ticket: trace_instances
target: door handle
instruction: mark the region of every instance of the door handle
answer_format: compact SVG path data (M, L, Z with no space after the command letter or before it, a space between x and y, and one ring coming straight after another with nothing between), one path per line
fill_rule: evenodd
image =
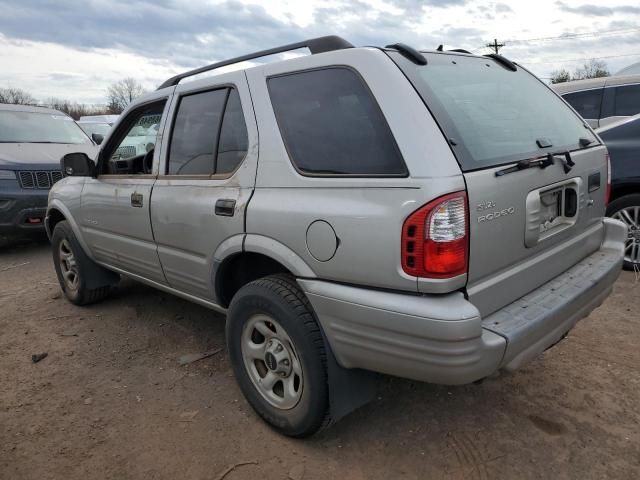
M236 200L232 199L217 199L215 206L215 214L219 216L234 216Z
M143 195L135 192L131 194L131 206L139 208L143 208Z

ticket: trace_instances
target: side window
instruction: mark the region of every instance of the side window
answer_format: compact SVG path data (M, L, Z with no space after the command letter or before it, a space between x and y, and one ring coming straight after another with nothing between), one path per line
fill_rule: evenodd
M336 67L296 73L270 78L268 82L269 93L280 131L292 161L301 172L309 174L402 176L408 174L405 165L386 121L376 102L358 74L347 68Z
M181 98L172 134L168 168L168 175L208 175L232 173L245 157L248 147L248 135L237 89L224 88L216 90L188 95Z
M162 101L146 105L129 113L113 136L114 140L107 145L102 156L102 169L101 174L133 175L138 174L150 174L152 169L153 155L158 134L158 129L166 101Z
M597 89L589 90L566 94L563 97L584 119L599 119L603 92L602 87Z
M171 138L168 168L168 175L212 175L214 171L214 154L223 110L227 95L229 89L221 89L183 96L180 100Z
M622 86L616 87L614 115L617 116L632 116L640 113L640 85L630 85L626 86Z
M237 90L233 89L229 95L223 119L219 142L215 173L232 173L242 161L247 153L248 145L248 140L246 124L243 114L239 96Z

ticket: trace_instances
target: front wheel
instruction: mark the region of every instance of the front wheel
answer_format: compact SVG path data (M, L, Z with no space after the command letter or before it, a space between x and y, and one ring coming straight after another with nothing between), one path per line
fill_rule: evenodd
M226 331L228 349L235 376L244 395L257 414L278 431L291 437L303 437L313 434L324 425L328 417L328 391L325 348L323 338L308 301L292 277L282 275L275 275L246 284L234 297L228 312Z
M607 215L615 219L620 220L626 224L628 229L628 234L625 245L624 270L634 270L640 267L640 194L631 194L616 199L607 207Z
M98 268L84 252L67 221L61 221L56 224L53 232L51 241L53 258L55 270L61 287L68 300L77 305L84 305L96 302L107 296L110 290L110 285L101 285L94 288L89 288L91 277Z

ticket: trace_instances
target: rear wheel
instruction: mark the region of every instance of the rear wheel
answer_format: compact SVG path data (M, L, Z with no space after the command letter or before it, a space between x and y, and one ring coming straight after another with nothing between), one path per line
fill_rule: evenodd
M292 277L282 275L275 275L246 284L234 297L228 312L226 331L229 354L237 381L246 398L257 414L278 431L288 436L301 437L311 435L323 426L328 415L328 392L325 348L323 338L308 301Z
M625 244L625 248L624 269L629 270L640 268L640 194L631 194L616 199L608 206L607 215L615 219L620 220L626 224L628 229L628 235Z
M107 296L110 290L110 285L99 286L95 288L88 288L89 277L96 269L100 269L84 252L67 221L60 221L56 225L52 235L52 249L54 265L61 288L68 300L77 305L84 305L96 302Z

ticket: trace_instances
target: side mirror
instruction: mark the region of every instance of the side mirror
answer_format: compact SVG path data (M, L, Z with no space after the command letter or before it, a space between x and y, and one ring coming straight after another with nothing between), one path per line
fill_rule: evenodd
M96 145L100 145L103 141L104 139L104 135L96 133L92 133L91 137L94 142Z
M95 164L85 153L77 152L79 153L69 153L64 155L61 160L61 166L63 171L66 176L94 176Z

